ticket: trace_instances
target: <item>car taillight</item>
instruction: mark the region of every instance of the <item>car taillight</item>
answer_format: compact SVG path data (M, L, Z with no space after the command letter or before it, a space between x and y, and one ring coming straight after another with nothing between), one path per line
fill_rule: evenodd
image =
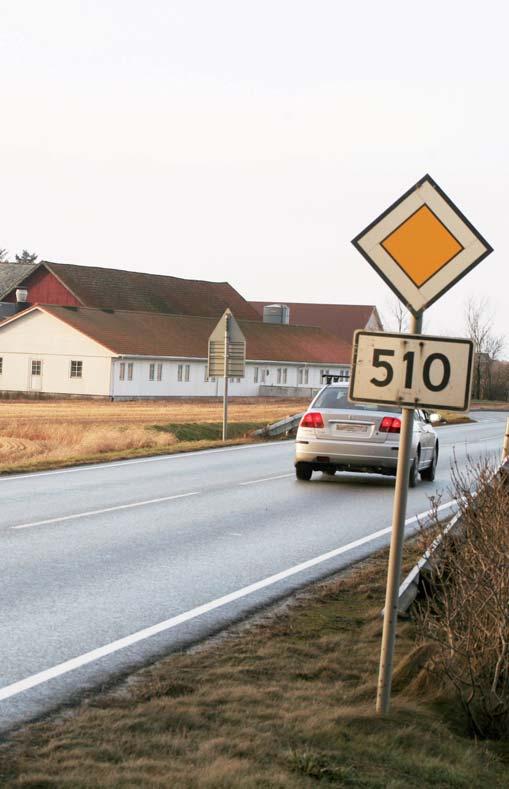
M382 419L379 429L379 432L400 433L401 425L401 419L394 417L387 417L387 416Z
M305 414L300 423L300 427L315 428L324 428L324 424L322 416L320 412L310 412Z

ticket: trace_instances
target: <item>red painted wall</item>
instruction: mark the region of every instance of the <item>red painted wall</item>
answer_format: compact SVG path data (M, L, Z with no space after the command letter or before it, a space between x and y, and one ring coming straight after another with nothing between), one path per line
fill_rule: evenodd
M68 291L66 287L62 284L48 271L44 268L40 268L27 277L18 287L22 287L28 289L28 303L33 304L45 304L67 306L79 306L80 302ZM4 300L11 303L16 301L15 290L14 290L6 296Z

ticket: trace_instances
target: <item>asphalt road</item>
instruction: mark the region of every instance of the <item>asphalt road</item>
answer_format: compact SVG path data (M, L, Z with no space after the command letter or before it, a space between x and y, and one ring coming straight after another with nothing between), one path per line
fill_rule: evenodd
M0 478L1 509L0 524L1 603L0 608L0 732L29 720L171 650L193 643L313 580L329 574L388 543L394 487L393 478L348 474L328 478L316 473L310 483L296 482L293 471L293 442L276 442ZM449 500L450 464L454 453L460 466L468 455L490 454L498 461L507 414L486 412L475 414L477 424L439 428L441 454L435 483L421 483L409 492L408 531L416 529L415 516L429 510L429 497L439 493L446 510Z

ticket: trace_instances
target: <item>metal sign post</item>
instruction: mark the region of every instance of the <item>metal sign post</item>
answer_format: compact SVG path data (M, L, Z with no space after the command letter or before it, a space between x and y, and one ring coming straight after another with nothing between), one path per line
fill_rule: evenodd
M502 458L502 464L509 458L509 417L506 423L505 434L503 443Z
M402 415L392 525L392 532L388 571L378 689L376 707L378 713L386 713L389 708L398 608L398 593L412 447L414 411L416 407L465 411L469 406L473 360L473 344L471 340L446 338L422 335L422 313L411 318L410 335L363 331L356 331L354 338L354 362L348 397L354 402L385 404L402 407Z
M223 407L223 418L222 437L223 443L227 438L228 401L228 384L229 380L228 371L229 349L229 342L230 320L231 316L227 314L225 317L224 350L224 368L223 372L224 376Z
M411 448L413 431L414 409L405 407L402 411L401 429L393 510L391 540L388 569L379 674L376 704L376 710L379 714L388 712L390 704L391 685L398 610L398 594L400 579L407 504ZM422 314L417 317L412 316L410 329L414 335L422 331Z
M223 404L223 415L222 438L224 442L227 438L228 420L228 387L230 377L244 378L245 372L246 342L243 334L231 311L227 309L219 321L209 338L208 347L208 364L207 377L224 377Z
M397 618L397 607L407 503L415 408L444 404L450 409L463 410L469 403L473 354L472 342L421 336L423 312L492 251L491 247L434 181L427 174L357 236L352 243L392 289L413 315L409 335L384 335L356 331L349 396L352 401L387 403L402 406L402 413L393 514L376 708L378 715L389 711Z

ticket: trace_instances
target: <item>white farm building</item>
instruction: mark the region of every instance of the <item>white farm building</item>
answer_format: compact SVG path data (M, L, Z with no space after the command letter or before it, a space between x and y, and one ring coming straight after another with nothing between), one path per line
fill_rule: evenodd
M208 339L217 322L218 318L76 306L34 305L4 320L0 325L0 389L8 396L15 393L33 395L92 396L118 399L149 398L183 396L216 396L222 393L222 380L207 379L207 359ZM230 379L229 390L233 396L251 396L276 393L307 396L322 385L323 374L337 374L346 380L349 375L351 346L334 334L319 327L264 323L260 320L237 320L246 338L246 376L241 379Z

